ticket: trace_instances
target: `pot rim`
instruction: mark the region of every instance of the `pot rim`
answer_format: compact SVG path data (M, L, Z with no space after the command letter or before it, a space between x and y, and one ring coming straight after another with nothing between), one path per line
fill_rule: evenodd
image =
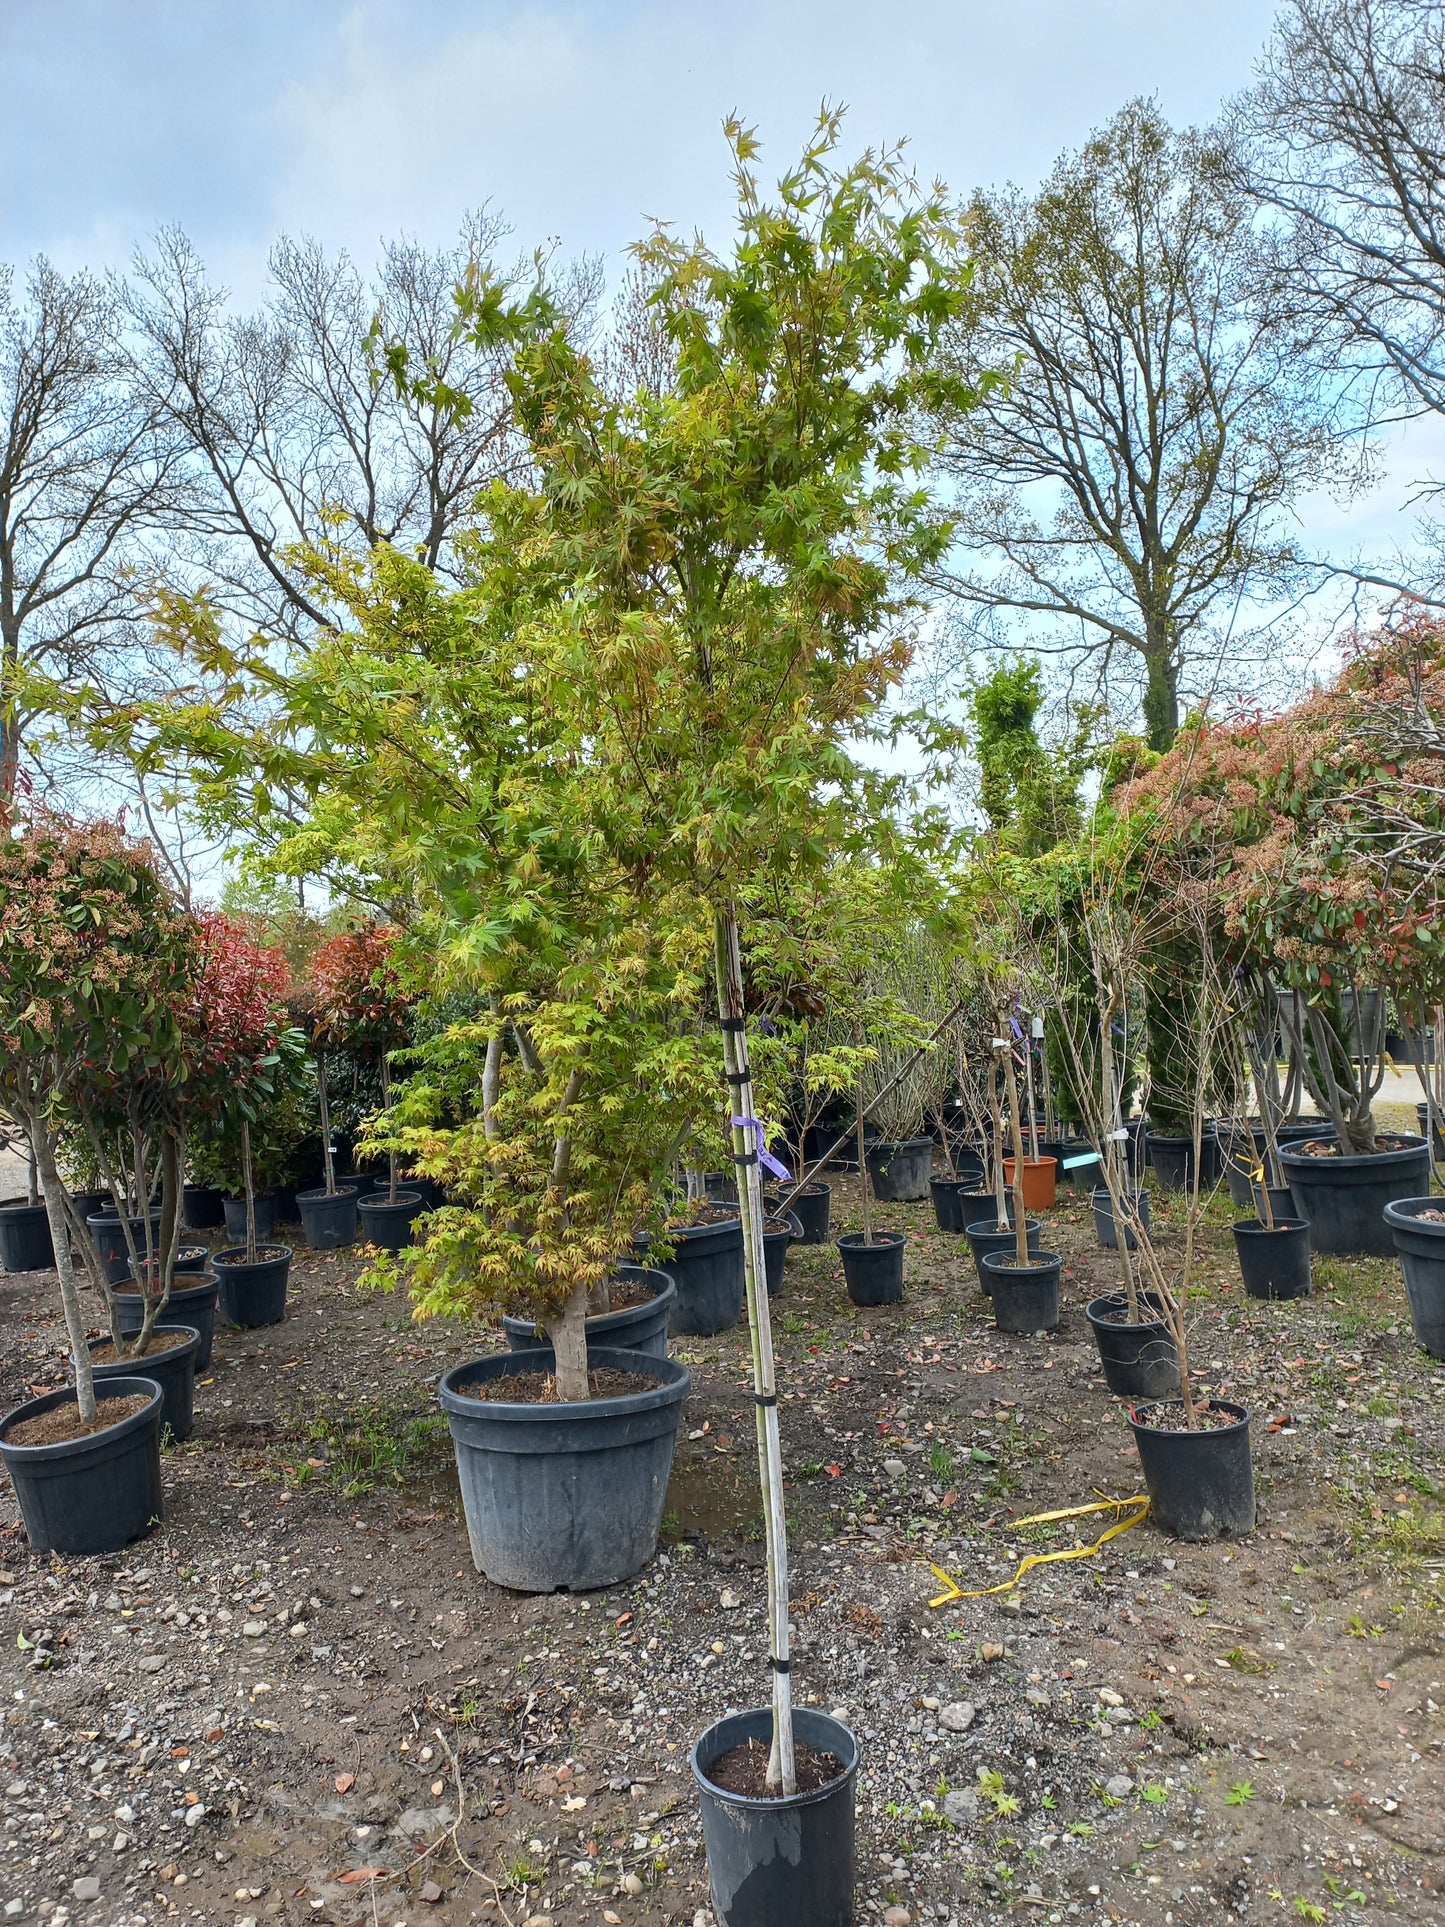
M154 1380L138 1375L102 1379L97 1389L97 1402L133 1396L142 1391L151 1394L150 1402L141 1410L109 1426L79 1438L36 1445L9 1442L4 1436L9 1426L78 1398L74 1386L66 1386L26 1401L0 1417L0 1456L23 1465L77 1456L95 1446L143 1429L158 1417L164 1398L163 1390Z
M970 1236L975 1233L985 1236L1013 1235L1015 1229L1011 1223L1000 1226L999 1221L984 1219L965 1227L965 1236ZM1031 1217L1026 1217L1025 1222L1026 1235L1035 1230L1042 1234L1042 1220L1036 1220Z
M254 1259L245 1258L246 1245L237 1246L227 1247L213 1253L211 1261L214 1269L231 1271L247 1270L291 1260L295 1254L292 1247L271 1244L258 1245L258 1256ZM265 1258L259 1254L264 1251L273 1254Z
M347 1197L359 1197L360 1193L359 1183L338 1183L337 1190L333 1193L328 1193L324 1187L298 1192L296 1196L297 1203L332 1202L339 1201Z
M1016 1261L1016 1255L1012 1256L1007 1252L991 1252L982 1254L981 1262L985 1270L998 1275L1006 1280L1016 1280L1031 1275L1063 1268L1064 1256L1061 1252L1042 1252L1030 1255L1030 1260L1025 1266L1019 1266Z
M839 1249L862 1250L870 1251L904 1245L907 1241L907 1234L902 1232L883 1231L874 1233L871 1243L865 1243L863 1232L852 1232L839 1235L834 1241Z
M646 1391L607 1397L545 1404L469 1399L455 1389L453 1381L483 1365L499 1368L480 1375L487 1378L506 1378L544 1369L539 1360L556 1355L551 1344L517 1352L481 1354L452 1367L437 1383L438 1400L449 1417L470 1417L505 1422L569 1423L581 1419L624 1416L651 1411L684 1401L692 1387L692 1374L679 1361L617 1347L588 1347L589 1365L595 1360L606 1368L630 1371L656 1380Z
M729 1720L754 1714L772 1718L771 1707L736 1709L713 1722L698 1736L689 1752L689 1764L699 1789L726 1805L758 1814L789 1812L837 1795L856 1774L860 1758L858 1738L844 1722L813 1708L802 1709L846 1736L851 1753L839 1775L813 1791L784 1798L770 1798L737 1794L718 1786L698 1765L698 1752L708 1737Z
M1421 1219L1417 1210L1410 1210L1412 1206L1445 1209L1445 1196L1425 1196L1389 1201L1383 1206L1383 1214L1387 1223L1418 1231L1427 1237L1436 1236L1445 1237L1445 1224Z
M1307 1177L1312 1172L1328 1173L1342 1170L1387 1169L1390 1160L1412 1158L1429 1149L1426 1139L1417 1133L1393 1132L1384 1134L1407 1140L1389 1149L1372 1153L1341 1153L1331 1157L1317 1157L1309 1154L1309 1146L1318 1143L1336 1145L1337 1139L1333 1132L1322 1132L1318 1137L1302 1140L1294 1145L1279 1145L1280 1164L1298 1166L1298 1175Z
M423 1201L422 1194L417 1191L410 1191L400 1188L395 1200L376 1194L358 1198L358 1209L362 1211L400 1212L415 1205L421 1205Z
M1085 1308L1086 1319L1092 1327L1104 1326L1111 1332L1169 1331L1161 1310L1160 1317L1132 1324L1096 1316L1099 1307L1127 1307L1127 1295L1121 1292L1102 1295L1090 1301ZM1138 1294L1141 1305L1147 1301L1149 1295L1141 1290Z
M1149 1433L1155 1436L1174 1438L1189 1437L1208 1439L1233 1437L1250 1425L1250 1414L1247 1408L1229 1400L1211 1398L1205 1402L1209 1409L1236 1414L1236 1422L1228 1426L1210 1428L1196 1432L1169 1430L1151 1425L1139 1417L1139 1412L1164 1406L1182 1407L1182 1398L1147 1400L1143 1406L1133 1405L1129 1407L1127 1417L1132 1429Z
M1231 1228L1236 1236L1241 1235L1252 1238L1303 1231L1308 1232L1309 1226L1308 1220L1297 1218L1276 1219L1273 1226L1267 1226L1256 1217L1233 1221Z
M140 1367L147 1363L158 1363L184 1353L190 1347L199 1347L200 1334L194 1327L160 1322L152 1328L152 1339L158 1334L175 1332L184 1334L180 1341L161 1350L152 1349L143 1355L107 1362L93 1362L93 1371L101 1373L118 1373L121 1367ZM111 1342L110 1336L88 1341L92 1353L97 1347Z
M930 1136L916 1136L898 1140L876 1139L870 1140L865 1146L865 1156L882 1155L901 1151L916 1150L933 1146L935 1140Z
M676 1297L676 1282L664 1268L618 1263L615 1272L629 1272L640 1275L645 1280L660 1280L649 1303L589 1315L585 1321L590 1343L592 1337L640 1316L654 1315L661 1306ZM540 1321L517 1314L503 1314L500 1322L504 1330L534 1333L540 1329Z
M194 1278L197 1282L186 1285L174 1284L168 1302L173 1306L180 1297L219 1290L219 1279L213 1276L192 1273L178 1275L183 1278ZM126 1290L125 1287L135 1285L134 1279L128 1277L111 1286L111 1297L133 1299L143 1303L148 1295L136 1290Z

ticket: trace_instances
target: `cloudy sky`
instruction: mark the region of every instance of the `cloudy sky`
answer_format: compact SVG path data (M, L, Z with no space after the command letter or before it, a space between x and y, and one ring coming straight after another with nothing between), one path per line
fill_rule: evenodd
M369 261L381 236L406 231L436 244L452 239L465 209L487 202L510 222L517 244L599 253L612 262L653 216L717 232L727 223L730 200L720 120L734 108L762 133L767 161L786 164L824 99L847 103L857 143L907 137L918 169L962 191L1009 179L1028 186L1133 94L1153 94L1175 122L1208 121L1223 98L1248 83L1275 0L921 0L900 6L848 0L531 0L0 0L0 64L6 109L0 120L0 261L46 252L62 264L122 264L159 223L180 223L199 245L215 276L247 303L262 292L267 248L278 232L307 233ZM1307 534L1338 551L1389 544L1411 489L1430 466L1434 437L1415 435L1392 453L1384 486L1366 503L1307 503Z

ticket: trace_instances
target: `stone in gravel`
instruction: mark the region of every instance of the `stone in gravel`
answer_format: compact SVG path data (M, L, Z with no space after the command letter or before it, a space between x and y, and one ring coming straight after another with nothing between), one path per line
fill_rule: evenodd
M1112 1799L1121 1800L1128 1797L1133 1791L1133 1781L1128 1775L1120 1773L1111 1777L1106 1783L1105 1790Z
M961 1733L967 1730L975 1718L976 1709L971 1702L953 1702L942 1709L939 1715L939 1723L945 1730L956 1733Z
M72 1884L72 1894L76 1900L85 1902L98 1899L100 1894L100 1880L96 1875L78 1877Z
M185 1817L185 1824L188 1829L194 1829L205 1818L207 1810L202 1803L188 1808Z
M907 1470L905 1462L896 1458L888 1458L883 1461L883 1470L892 1479L902 1478Z
M645 1890L645 1884L635 1872L624 1875L620 1883L624 1891L630 1896L635 1898L641 1896Z
M1109 1707L1123 1707L1125 1703L1123 1696L1113 1689L1105 1687L1100 1689L1097 1697L1102 1704Z
M1005 1650L1003 1646L995 1642L983 1642L979 1648L980 1656L985 1662L994 1662L1004 1657Z
M741 1602L740 1596L734 1591L730 1589L724 1589L720 1596L720 1606L726 1610L733 1610L740 1606Z
M911 1927L912 1917L910 1912L907 1908L900 1906L895 1906L887 1908L882 1917L884 1927Z
M1049 1707L1051 1703L1049 1694L1040 1687L1030 1687L1026 1693L1026 1698L1029 1704L1041 1709Z
M253 1619L243 1622L242 1633L245 1638L257 1638L263 1635L267 1629L265 1622Z
M163 1657L159 1655L149 1655L141 1658L138 1664L138 1670L144 1673L157 1673L162 1669L164 1662Z
M966 1825L977 1821L980 1809L979 1795L971 1789L949 1791L944 1800L944 1816L956 1825Z

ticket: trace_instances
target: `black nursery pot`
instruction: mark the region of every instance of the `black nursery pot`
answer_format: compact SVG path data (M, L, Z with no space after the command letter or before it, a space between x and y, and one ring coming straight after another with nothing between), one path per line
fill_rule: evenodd
M1194 1155L1193 1137L1151 1132L1146 1133L1149 1162L1165 1189L1181 1191L1192 1187ZM1201 1138L1200 1153L1200 1188L1207 1188L1217 1179L1219 1172L1218 1148L1210 1132L1205 1132Z
M800 1235L796 1241L806 1245L816 1245L828 1242L831 1198L831 1186L820 1182L811 1182L804 1187L784 1186L779 1193L779 1203L800 1225Z
M1177 1395L1180 1383L1177 1350L1173 1335L1162 1318L1151 1318L1137 1324L1117 1322L1117 1314L1126 1310L1128 1298L1122 1293L1093 1300L1086 1308L1085 1314L1095 1340L1108 1389L1115 1397L1157 1400ZM1138 1294L1142 1310L1158 1310L1157 1304L1142 1293Z
M731 1714L707 1729L694 1744L690 1762L698 1788L714 1915L720 1927L854 1927L854 1815L858 1744L843 1723L808 1707L793 1708L794 1738L837 1756L843 1769L838 1777L816 1791L786 1799L757 1799L726 1792L708 1778L709 1770L724 1753L749 1742L770 1746L773 1712L766 1708Z
M187 1185L183 1187L183 1222L186 1229L199 1232L220 1227L226 1221L222 1195L218 1188L208 1185Z
M1252 1532L1255 1524L1255 1497L1247 1410L1231 1401L1211 1400L1210 1409L1233 1416L1235 1424L1193 1431L1155 1429L1148 1420L1161 1402L1177 1407L1178 1401L1158 1401L1135 1408L1129 1414L1154 1519L1164 1531L1179 1539L1196 1541Z
M929 1194L929 1180L934 1146L931 1136L896 1142L877 1140L865 1145L865 1158L874 1197L881 1202L911 1202L926 1199Z
M293 1254L289 1247L258 1245L258 1257L248 1262L244 1244L215 1253L212 1263L220 1285L220 1311L227 1325L245 1329L278 1324L284 1320L290 1264Z
M113 1210L87 1215L86 1221L108 1282L114 1284L130 1274L130 1264L121 1217ZM144 1260L146 1253L146 1218L137 1215L126 1220L139 1257ZM153 1243L158 1247L161 1212L158 1207L149 1213Z
M985 1259L990 1253L1015 1251L1015 1232L1010 1222L1000 1229L996 1216L991 1214L988 1218L966 1224L965 1234L971 1247L981 1288L986 1293L992 1290L992 1280L985 1268ZM1041 1221L1026 1219L1027 1249L1031 1257L1037 1257L1040 1251ZM991 1208L996 1213L996 1201Z
M740 1217L671 1230L665 1235L674 1248L672 1257L659 1261L673 1279L677 1289L670 1318L670 1330L675 1334L710 1336L736 1326L742 1314L745 1296L744 1246ZM645 1243L640 1247L644 1256L648 1248Z
M279 1216L278 1201L274 1194L257 1195L254 1202L255 1234L258 1243L270 1242L274 1236ZM247 1236L246 1203L244 1198L239 1199L227 1197L222 1201L226 1234L233 1242L243 1243Z
M145 1393L148 1406L110 1427L82 1438L48 1445L27 1446L8 1443L5 1434L13 1426L76 1399L69 1387L25 1402L0 1420L0 1457L10 1474L31 1549L86 1556L118 1551L159 1522L163 1512L160 1450L163 1392L152 1379L133 1374L100 1381L95 1387L98 1404Z
M1115 1221L1112 1199L1107 1189L1098 1188L1090 1194L1097 1240L1102 1249L1117 1249L1119 1228ZM1147 1189L1139 1188L1133 1195L1136 1217L1146 1233L1150 1228L1150 1195ZM1136 1250L1138 1245L1137 1237L1132 1225L1126 1222L1124 1226L1125 1245L1128 1250Z
M929 1181L936 1221L940 1230L961 1234L965 1230L964 1198L976 1199L978 1195L977 1187L982 1175L981 1171L972 1172L952 1178L945 1175L933 1175Z
M1005 1250L988 1253L982 1260L988 1290L993 1299L995 1324L997 1330L1018 1333L1034 1333L1057 1328L1060 1316L1062 1253L1030 1253L1031 1263L1019 1268L1013 1246Z
M1062 1136L1043 1141L1041 1148L1043 1155L1056 1157L1059 1181L1081 1187L1090 1186L1099 1169L1097 1158L1083 1165L1071 1165L1074 1159L1084 1157L1096 1149L1087 1138L1076 1136Z
M412 1225L425 1208L420 1192L399 1190L395 1202L390 1201L386 1193L376 1193L358 1202L357 1209L363 1240L382 1250L402 1251L413 1242Z
M159 1385L163 1394L162 1427L176 1443L190 1438L193 1427L193 1401L199 1334L192 1328L166 1323L154 1326L150 1346L145 1355L91 1365L96 1384L141 1375ZM109 1338L91 1341L91 1351L109 1342Z
M36 1205L20 1202L0 1205L0 1268L7 1272L25 1272L53 1268L54 1253L46 1207L43 1202Z
M220 1290L219 1279L211 1277L183 1287L178 1280L162 1315L167 1323L190 1327L198 1333L198 1348L195 1359L196 1371L205 1371L211 1363L214 1323ZM141 1330L146 1302L141 1295L127 1288L133 1283L127 1277L114 1291L113 1296L122 1335L130 1335Z
M332 1250L351 1245L356 1241L358 1226L358 1186L344 1184L332 1195L323 1188L297 1194L296 1203L308 1248L312 1250Z
M473 1563L495 1584L529 1592L591 1589L619 1583L640 1569L655 1554L683 1402L691 1385L690 1373L676 1361L612 1347L588 1348L589 1366L641 1375L653 1381L639 1392L569 1403L525 1404L470 1397L460 1388L470 1383L554 1369L555 1353L545 1347L477 1359L453 1368L440 1382L439 1398L452 1432Z
M1267 1228L1261 1220L1252 1218L1236 1221L1232 1227L1246 1293L1252 1298L1267 1300L1295 1299L1309 1295L1311 1283L1310 1227L1304 1221L1291 1218L1277 1219L1273 1228Z
M588 1317L585 1326L587 1346L601 1345L666 1358L669 1316L677 1292L672 1278L665 1270L620 1264L615 1267L612 1276L618 1280L641 1280L654 1294L646 1303ZM551 1340L537 1322L506 1314L501 1321L509 1348L514 1352L551 1346Z
M878 1232L871 1243L865 1243L863 1233L842 1234L836 1242L842 1260L847 1294L852 1303L861 1307L873 1307L900 1301L903 1296L905 1235L897 1232Z
M777 1296L783 1288L787 1252L790 1244L799 1240L800 1227L796 1218L789 1214L784 1217L772 1216L765 1219L763 1235L766 1291L770 1298Z
M1419 1196L1428 1190L1430 1178L1429 1148L1423 1140L1409 1138L1398 1148L1370 1155L1312 1156L1304 1145L1281 1149L1281 1164L1292 1191L1297 1215L1309 1223L1311 1248L1324 1253L1362 1253L1390 1256L1395 1248L1383 1212L1389 1203ZM1326 1132L1313 1142L1334 1142Z
M1442 1199L1423 1196L1390 1202L1384 1209L1384 1217L1400 1259L1416 1342L1435 1358L1445 1358L1445 1224L1421 1219L1419 1213L1427 1208L1440 1209L1445 1203Z

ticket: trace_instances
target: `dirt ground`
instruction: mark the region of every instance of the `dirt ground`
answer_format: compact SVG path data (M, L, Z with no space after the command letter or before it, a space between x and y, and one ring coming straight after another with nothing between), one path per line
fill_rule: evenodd
M1394 1261L1318 1260L1311 1300L1270 1306L1242 1296L1224 1196L1212 1202L1191 1321L1198 1382L1251 1408L1260 1506L1257 1532L1238 1544L1176 1545L1145 1521L1089 1558L1037 1567L1008 1591L936 1607L938 1566L967 1589L1005 1584L1023 1554L1075 1544L1076 1523L1017 1527L1026 1514L1141 1489L1126 1419L1098 1376L1082 1306L1116 1279L1081 1195L1064 1190L1044 1241L1067 1255L1063 1324L1044 1338L997 1335L963 1241L934 1230L928 1205L879 1207L878 1221L909 1231L905 1302L869 1313L849 1306L833 1248L793 1249L777 1317L800 1697L847 1717L859 1737L858 1920L1209 1923L1445 1919L1443 1367L1415 1349ZM349 1924L688 1923L711 1920L688 1748L708 1721L766 1695L765 1640L746 1331L673 1347L694 1372L657 1561L606 1595L525 1598L494 1589L473 1571L434 1385L445 1368L495 1344L491 1334L410 1322L405 1304L356 1290L357 1258L298 1256L284 1325L219 1337L190 1443L167 1451L164 1525L120 1556L71 1562L29 1553L7 1483L0 1492L1 1921ZM0 1277L4 1408L64 1378L63 1335L51 1276ZM834 1173L834 1231L858 1225L856 1180ZM1180 1208L1155 1191L1163 1247L1178 1243ZM1108 1517L1077 1521L1086 1545Z

